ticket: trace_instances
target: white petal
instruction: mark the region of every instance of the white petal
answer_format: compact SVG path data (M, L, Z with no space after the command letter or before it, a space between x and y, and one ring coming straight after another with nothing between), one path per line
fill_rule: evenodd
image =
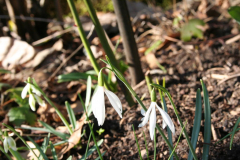
M30 94L29 99L29 103L30 107L32 110L33 111L37 110L36 109L35 104L35 100L33 94Z
M165 122L168 126L174 135L175 133L175 128L173 123L169 115L157 105L157 107L161 114L163 119L164 122L165 120Z
M104 90L111 104L116 111L118 113L121 118L122 118L122 105L120 99L112 92L106 89Z
M39 96L41 96L41 92L33 85L31 83L31 86L32 92Z
M155 105L152 109L150 117L149 125L149 129L150 135L151 140L153 140L155 130L156 124L156 114Z
M4 150L7 154L8 150L8 137L5 137L4 140L3 144L4 148Z
M146 113L147 112L143 109L141 109L141 113L144 117Z
M45 102L37 95L34 95L35 98L40 106L44 106L42 107L46 106Z
M16 145L16 143L12 137L8 137L8 142L9 148L13 149L15 152L17 150Z
M92 110L94 115L97 119L98 120L98 124L99 126L103 125L105 118L105 109L104 94L104 88L102 86L98 86L98 87L94 95L93 95L91 103L92 103Z
M28 92L30 86L27 82L27 84L23 89L21 93L21 96L23 100L26 96Z
M165 121L163 119L162 124L162 128L164 129L167 125Z
M153 107L155 107L155 102L151 102L149 109L148 109L142 122L143 123L140 123L138 127L143 127L145 124L146 126L146 124L148 121L150 113Z

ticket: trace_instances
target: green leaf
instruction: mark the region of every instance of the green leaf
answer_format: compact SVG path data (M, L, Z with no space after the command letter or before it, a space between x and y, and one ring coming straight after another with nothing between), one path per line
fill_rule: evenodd
M26 105L30 105L28 104L28 100L27 98L23 99L21 97L21 93L23 89L23 87L19 87L15 88L11 88L4 92L9 94L11 99L15 99L16 103L18 103L18 105L22 106Z
M74 130L76 126L76 122L77 124L76 119L76 118L73 110L68 102L66 101L65 103L69 117L70 121L72 125L72 129Z
M203 31L197 27L199 26L203 26L205 25L204 21L203 21L199 19L190 19L188 23L183 26L180 31L181 35L181 40L186 41L184 42L190 41L193 36L198 38L203 39Z
M100 135L105 132L105 129L100 128L100 129L96 131L99 135Z
M57 131L49 125L48 124L44 122L39 120L40 123L47 129L49 130L47 131L56 135L64 140L67 139L68 135Z
M75 72L73 73L66 74L60 75L58 77L58 83L72 81L77 81L81 79L87 80L88 76L91 76L92 79L97 80L97 77L95 75L83 73Z
M204 128L204 139L203 150L203 154L202 158L203 160L207 160L209 155L210 144L211 140L211 111L209 99L208 92L205 85L203 81L201 79L202 88L203 92L204 106L204 121L205 119Z
M0 68L0 73L11 73L11 71Z
M129 67L124 61L120 60L119 64L119 68L122 74L123 73L126 71L127 71L128 67Z
M86 155L86 158L90 156L96 149L96 145L93 146L93 147L89 149ZM102 139L97 142L97 146L99 146L103 143L103 139ZM85 158L85 156L84 156L80 159L78 160L84 160Z
M0 90L2 90L2 88L11 88L11 85L10 85L6 83L0 83Z
M56 151L51 141L49 141L50 146L53 157L54 160L58 160L57 156ZM71 158L67 158L70 159L71 160Z
M42 149L32 138L28 136L28 138L35 146L40 153L40 157L41 156L45 159L43 160L48 160L47 156L46 155ZM39 157L38 156L38 158L39 158Z
M140 146L139 145L137 137L135 133L134 125L132 123L132 126L134 134L135 139L137 146L139 155L141 160L143 160L141 154ZM155 131L154 130L154 132L155 132Z
M199 134L201 124L202 112L202 104L201 93L200 89L197 90L196 103L196 107L195 112L194 123L192 131L191 141L194 151L196 148L196 146ZM189 153L188 160L192 160L193 158L193 156L190 150Z
M29 108L30 107L15 107L11 109L10 109L9 113L8 111L9 121L13 123L17 126L20 126L23 122L27 122L28 124L33 125L36 120L37 117L36 117L35 113L31 112Z
M232 133L231 139L230 142L230 151L232 149L232 145L234 137L234 135L237 130L237 128L240 122L240 117L239 117L235 125L234 126Z
M155 42L145 51L145 55L146 55L153 51L157 49L157 48L162 42L163 41L159 40Z
M228 10L229 15L230 14L233 19L235 19L240 25L240 6L232 6L234 7L230 7Z

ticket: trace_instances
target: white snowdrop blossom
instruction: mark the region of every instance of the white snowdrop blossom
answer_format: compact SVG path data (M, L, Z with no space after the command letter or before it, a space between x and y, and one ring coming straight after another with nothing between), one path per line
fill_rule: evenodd
M37 102L40 106L44 106L46 105L44 101L42 100L40 96L41 96L41 92L33 85L29 83L27 83L27 84L22 91L21 95L22 99L26 98L28 92L29 94L29 102L30 108L34 111L36 110L35 103L36 105L36 100Z
M122 105L119 98L112 92L108 90L102 86L96 86L99 88L97 88L95 93L92 98L92 110L94 115L97 119L98 120L98 124L99 126L103 125L105 118L105 108L104 95L104 91L107 96L111 104L121 118L122 118Z
M148 109L146 113L142 108L141 112L144 117L142 119L142 123L140 123L138 127L143 127L148 121L149 120L149 128L150 136L151 140L153 140L154 132L156 125L156 112L155 107L157 107L160 112L161 116L162 114L163 122L163 126L162 124L163 130L166 126L167 125L169 127L173 134L175 134L175 128L173 123L169 115L162 109L158 106L156 102L151 102L149 109ZM148 119L150 118L150 120Z
M104 93L106 94L111 104L121 118L122 118L122 105L120 99L112 92L108 90L104 87L104 81L102 71L102 69L101 69L98 75L98 85L94 95L93 95L91 103L92 105L92 110L94 115L97 119L98 123L99 126L103 125L105 118L105 108Z
M173 134L175 134L175 128L173 123L169 115L162 109L157 105L156 100L156 94L154 90L154 88L151 93L151 101L152 101L149 108L148 109L146 113L145 110L141 109L141 113L144 117L140 120L142 120L142 124L141 122L138 127L143 127L148 121L149 120L149 128L150 136L151 140L153 140L155 128L156 126L156 112L155 107L157 107L161 114L163 119L163 123L162 127L163 129L167 126L169 127ZM150 120L148 119L150 118Z
M7 153L9 149L10 148L14 150L15 152L17 150L16 145L16 143L12 137L6 136L5 137L3 142L4 150L6 153Z

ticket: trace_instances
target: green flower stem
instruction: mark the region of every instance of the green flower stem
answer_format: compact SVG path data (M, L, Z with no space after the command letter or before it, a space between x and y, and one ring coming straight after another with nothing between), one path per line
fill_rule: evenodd
M94 25L95 25L95 29L97 33L103 47L105 51L105 52L111 61L114 65L115 67L119 69L119 66L117 61L114 55L113 51L110 46L108 42L103 29L99 21L94 8L92 4L91 0L83 0L87 8L89 14L91 18Z
M97 143L94 133L92 126L89 122L88 124L91 131L91 134L93 138L97 151L101 160L103 160L102 155L97 144ZM89 121L89 119L88 115L86 111L86 107L85 107L84 103L80 94L78 94L79 97L81 102L84 109L84 111L86 115L87 121Z
M154 160L156 160L156 130L154 128Z
M83 28L77 13L73 0L67 0L69 6L71 11L74 18L74 20L77 26L80 37L82 41L83 45L86 50L92 64L94 69L98 75L98 72L99 74L100 69L99 65L98 65L96 60L90 48L90 45L86 37L86 35Z
M147 156L147 160L149 160L148 147L145 135L145 133L143 132L145 144L146 152Z
M150 85L152 82L151 76L150 75L148 71L147 72L145 75L145 78L148 88L150 94L151 94L152 88L152 86Z
M113 50L111 48L105 35L105 33L99 21L94 8L92 4L91 0L83 0L87 8L89 14L91 18L94 25L95 25L95 29L97 33L102 45L104 49L106 54L109 58L113 64L117 69L121 69L120 68L114 54ZM126 99L129 105L132 106L135 104L131 95L127 89L126 90L125 86L120 83L121 84L119 84L121 88L124 93Z
M196 160L198 159L196 155L195 150L194 150L191 142L187 133L186 129L185 129L182 121L179 115L175 105L173 102L172 98L170 94L167 90L167 89L160 85L156 84L150 84L154 87L160 89L166 94L170 101L174 109L175 115L176 115L181 127L182 129L183 127L183 131L185 136L187 140L188 145L193 155L193 158Z
M71 11L74 18L74 20L77 26L80 37L82 41L83 45L86 50L91 62L96 73L98 74L100 70L100 68L95 57L94 56L91 50L90 45L88 41L85 33L80 20L78 16L78 14L76 10L76 8L74 4L73 0L67 0ZM107 83L105 83L104 85L108 90L109 88L109 87Z

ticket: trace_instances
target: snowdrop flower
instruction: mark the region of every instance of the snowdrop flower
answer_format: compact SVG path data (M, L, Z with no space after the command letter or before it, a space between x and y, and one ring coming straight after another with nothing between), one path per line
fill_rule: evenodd
M36 105L36 100L38 104L42 106L45 106L46 105L44 101L40 98L41 94L41 92L33 85L29 83L27 83L27 84L22 91L21 96L23 100L27 95L28 92L29 94L29 102L30 108L34 111L36 110L35 103Z
M157 105L156 100L156 94L154 90L153 88L151 95L151 101L152 101L149 108L148 109L146 113L142 108L141 113L144 117L142 119L142 123L140 123L138 127L143 127L148 121L150 116L149 128L150 136L151 140L153 140L154 133L156 125L156 112L155 108L156 106L159 111L162 116L163 120L163 124L162 126L163 130L168 124L168 126L174 135L175 133L175 128L173 123L169 115L162 109Z
M105 118L105 106L104 97L104 93L106 94L111 104L121 118L122 118L122 105L120 99L112 92L108 90L103 86L104 82L103 78L102 69L99 73L98 78L98 85L94 95L93 95L91 103L92 103L92 110L94 115L97 119L98 123L99 126L103 125Z
M16 145L16 143L13 138L8 136L6 132L3 143L5 153L6 152L7 153L10 148L14 150L15 152L17 150Z

